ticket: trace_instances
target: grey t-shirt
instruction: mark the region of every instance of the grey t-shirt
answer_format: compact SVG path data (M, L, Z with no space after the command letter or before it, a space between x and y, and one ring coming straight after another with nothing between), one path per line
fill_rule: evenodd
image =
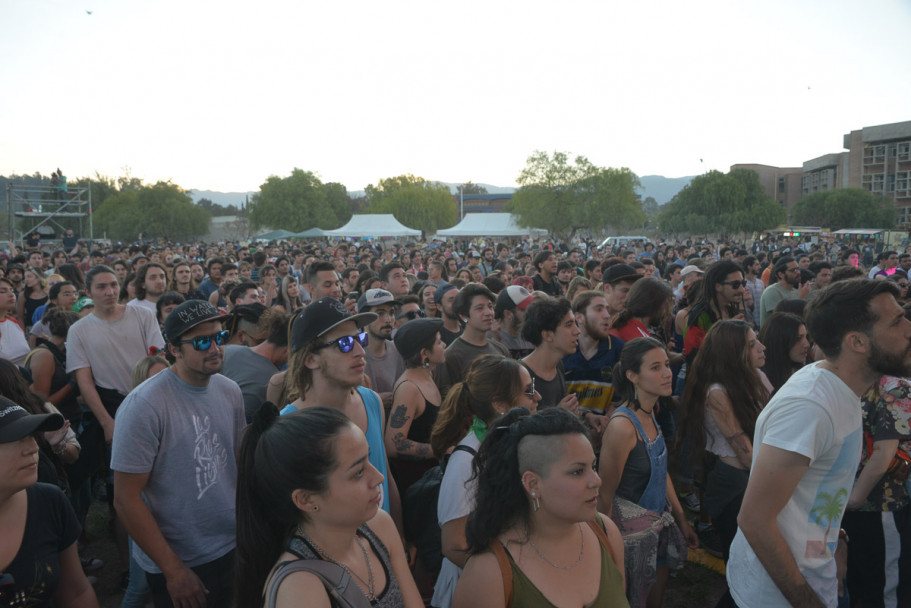
M225 350L223 367L221 373L238 384L243 395L244 406L247 419L251 420L257 409L266 401L267 384L272 376L280 370L267 358L252 351L249 347L238 345L229 345Z
M372 389L379 393L392 392L395 382L404 372L404 361L391 340L386 340L386 354L380 358L375 356L366 348L366 366L365 371L373 384Z
M67 335L67 374L79 369L91 368L95 384L103 388L114 389L125 395L130 392L132 369L138 361L148 354L151 346L164 349L164 341L157 321L154 314L140 307L126 306L121 318L115 321L105 321L91 313L71 326Z
M188 567L202 565L225 555L235 547L235 496L237 475L236 454L245 424L242 395L236 383L219 374L213 375L206 387L195 387L183 382L172 370L165 370L140 385L125 398L117 413L111 465L114 470L132 474L150 474L142 495L168 544ZM160 573L160 568L134 543L134 557L145 572Z

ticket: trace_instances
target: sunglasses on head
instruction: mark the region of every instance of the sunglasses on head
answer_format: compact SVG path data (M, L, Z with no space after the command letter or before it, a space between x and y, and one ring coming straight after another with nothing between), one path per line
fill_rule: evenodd
M724 281L720 283L728 285L735 289L739 289L747 286L747 280L736 280L734 281Z
M410 320L414 320L416 318L426 318L426 313L422 310L418 310L416 311L409 311L401 314L395 317L396 320L400 320L406 318Z
M230 331L224 330L213 334L197 336L191 339L178 341L177 345L187 344L191 344L193 349L197 351L205 351L209 349L213 342L218 345L221 346L227 343L230 335Z
M320 350L327 347L335 345L341 353L347 353L352 350L356 341L364 348L366 348L368 344L368 336L367 332L361 332L352 336L344 336L332 341L320 345L316 350Z

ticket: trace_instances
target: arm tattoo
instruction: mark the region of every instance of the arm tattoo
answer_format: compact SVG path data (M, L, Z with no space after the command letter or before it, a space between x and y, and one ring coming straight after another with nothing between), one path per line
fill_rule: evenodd
M399 404L394 410L390 418L389 424L393 428L402 428L406 422L411 418L407 414L407 407L403 404Z
M429 444L417 442L407 439L403 433L399 432L394 435L393 442L399 454L409 455L419 459L428 459L433 457L432 447Z

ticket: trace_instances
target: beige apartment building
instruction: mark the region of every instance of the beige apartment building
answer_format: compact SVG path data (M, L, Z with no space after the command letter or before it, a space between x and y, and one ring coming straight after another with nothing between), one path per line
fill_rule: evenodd
M731 167L753 170L757 173L766 193L789 209L802 197L817 192L848 187L862 188L872 193L890 198L898 209L898 220L900 224L911 224L911 121L867 127L853 131L843 136L843 146L846 151L827 154L807 161L799 168L785 168L756 164L738 164Z

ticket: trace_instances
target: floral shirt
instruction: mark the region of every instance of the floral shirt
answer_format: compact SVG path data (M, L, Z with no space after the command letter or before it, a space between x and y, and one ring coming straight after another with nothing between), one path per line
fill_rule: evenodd
M911 382L905 379L891 376L884 376L862 398L863 431L864 437L863 451L858 473L862 470L870 456L867 446L876 441L895 439L899 440L899 449L911 454ZM860 511L893 511L909 504L909 496L904 484L887 473L883 475L879 483L874 486Z

